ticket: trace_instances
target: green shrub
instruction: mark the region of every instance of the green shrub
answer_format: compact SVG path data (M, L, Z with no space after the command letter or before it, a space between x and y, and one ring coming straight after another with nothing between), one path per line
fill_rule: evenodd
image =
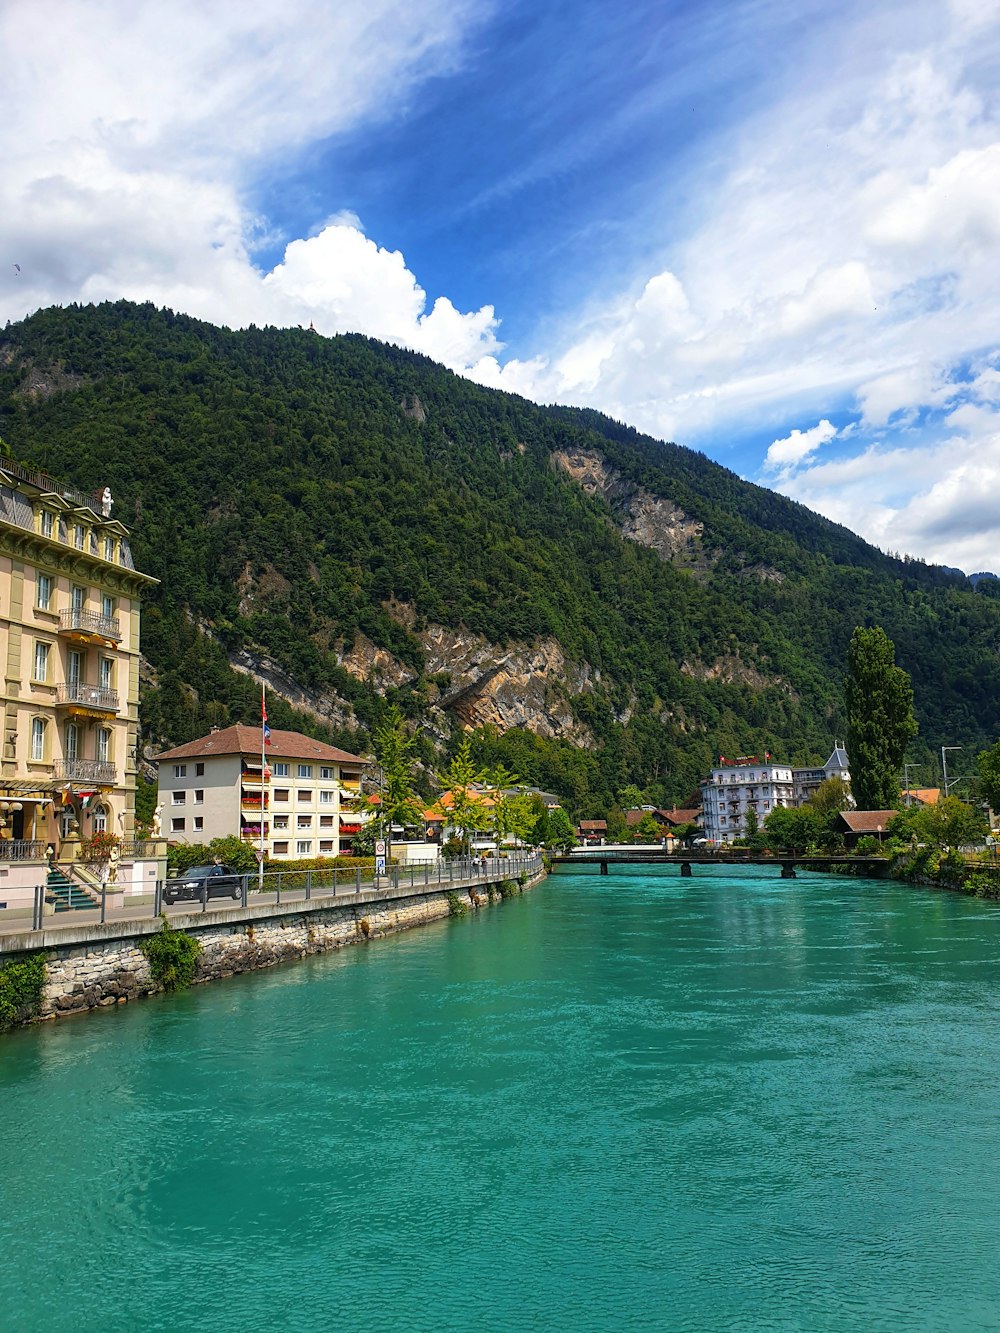
M40 1008L45 975L45 954L38 952L9 960L0 966L0 1033L25 1022L37 1014Z
M168 991L182 989L188 986L193 979L202 947L200 941L184 932L173 929L163 915L161 932L141 942L140 949L149 962L152 980Z
M528 877L527 872L518 872L517 879L518 884L523 888L528 883Z
M1000 871L993 869L986 869L971 874L965 879L964 886L965 892L984 899L1000 899Z
M453 891L449 891L446 896L449 908L449 915L453 917L461 917L467 914L469 910L469 906Z
M499 885L499 891L501 898L506 899L519 895L521 892L521 888L517 881L512 879L505 879Z

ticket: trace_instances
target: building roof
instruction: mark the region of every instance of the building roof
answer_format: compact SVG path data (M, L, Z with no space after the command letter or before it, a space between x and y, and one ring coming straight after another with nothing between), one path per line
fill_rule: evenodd
M211 733L207 736L161 753L155 757L155 762L234 755L261 755L261 727L238 724ZM362 765L364 761L361 756L355 755L296 732L271 729L270 744L265 751L266 757L273 759L298 759Z
M904 803L907 795L914 801L923 806L936 805L940 798L940 788L923 788L919 789L910 787L907 792L905 789L903 793Z
M849 831L857 833L871 833L886 832L889 822L899 813L894 809L869 811L850 810L841 812L839 818L847 827Z
M849 762L846 750L843 746L836 745L829 758L824 766L825 769L837 768L845 770L849 770Z
M579 826L581 830L595 831L606 831L608 823L604 820L581 820Z
M674 809L669 810L661 809L659 812L667 822L675 826L687 823L695 823L704 812L701 807Z

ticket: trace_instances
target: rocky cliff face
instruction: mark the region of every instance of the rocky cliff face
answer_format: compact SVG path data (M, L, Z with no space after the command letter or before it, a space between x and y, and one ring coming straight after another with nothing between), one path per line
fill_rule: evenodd
M677 506L668 500L653 494L625 478L597 451L577 450L560 450L552 453L552 464L567 474L589 495L596 495L607 503L616 517L623 536L655 551L664 561L692 566L706 563L701 546L703 524L691 519Z

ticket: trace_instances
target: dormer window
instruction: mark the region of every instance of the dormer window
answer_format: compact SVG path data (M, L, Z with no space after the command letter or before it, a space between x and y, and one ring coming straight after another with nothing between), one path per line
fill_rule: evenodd
M83 550L85 543L85 530L83 525L79 523L75 523L73 527L73 544L76 550Z
M107 535L104 539L104 558L106 561L113 562L115 557L115 540Z
M50 511L44 509L40 511L40 525L39 529L42 536L50 538L53 536L54 524L54 514Z

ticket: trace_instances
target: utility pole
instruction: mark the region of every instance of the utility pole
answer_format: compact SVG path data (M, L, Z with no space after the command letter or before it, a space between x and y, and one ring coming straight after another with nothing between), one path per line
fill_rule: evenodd
M949 794L950 788L963 778L959 777L954 778L949 782L947 770L947 766L946 753L952 751L958 751L963 749L963 746L941 746L944 792L946 798Z

